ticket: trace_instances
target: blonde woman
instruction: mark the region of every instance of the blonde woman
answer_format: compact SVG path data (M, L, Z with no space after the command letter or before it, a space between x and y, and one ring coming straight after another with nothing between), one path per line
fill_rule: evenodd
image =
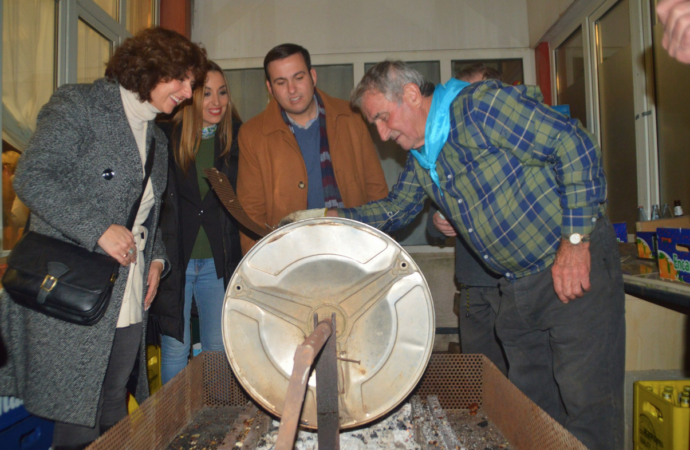
M159 324L162 334L162 382L166 383L186 366L190 349L190 315L193 298L199 311L202 351L222 351L221 313L226 285L241 257L238 225L223 206L204 175L203 169L213 167L225 174L234 186L236 185L238 153L237 136L241 122L231 100L230 91L221 67L210 61L204 88L195 90L192 100L178 111L171 125L166 130L169 136L170 166L160 225L172 268L171 275L162 282L151 312Z

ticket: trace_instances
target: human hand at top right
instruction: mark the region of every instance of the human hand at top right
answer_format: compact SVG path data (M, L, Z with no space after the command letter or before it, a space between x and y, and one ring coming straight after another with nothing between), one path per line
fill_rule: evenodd
M447 237L453 237L457 236L457 233L450 223L441 213L437 211L433 216L432 221L435 228L440 232Z
M657 5L657 14L665 29L662 41L662 45L668 52L670 56L685 64L690 64L690 0L660 0Z

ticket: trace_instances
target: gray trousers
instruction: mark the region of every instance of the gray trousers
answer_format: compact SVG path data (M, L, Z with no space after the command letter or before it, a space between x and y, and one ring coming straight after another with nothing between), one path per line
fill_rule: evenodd
M459 303L459 322L462 353L472 353L483 354L496 365L503 374L507 375L508 369L504 352L495 332L496 312L500 304L501 296L497 281L496 287L476 287L461 285L460 290L456 295Z
M77 446L89 443L95 440L105 431L127 415L126 392L126 386L134 365L141 341L142 329L142 322L123 328L117 328L100 398L95 427L90 427L60 422L55 423L53 442L53 447L64 447Z
M624 292L619 252L614 230L608 218L599 220L591 237L591 267L590 274L591 290L582 297L563 305L555 294L550 267L537 274L520 279L512 283L501 280L502 296L496 323L496 331L503 345L509 364L509 378L518 388L592 450L615 450L623 448L624 425L623 408L623 391L625 352Z

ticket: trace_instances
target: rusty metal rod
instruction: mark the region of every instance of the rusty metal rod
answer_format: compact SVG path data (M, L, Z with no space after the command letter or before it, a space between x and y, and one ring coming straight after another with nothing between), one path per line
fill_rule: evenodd
M354 363L359 364L361 364L361 361L359 360L348 359L346 358L337 357L337 360L341 361Z
M332 312L331 317L332 328L331 337L326 342L315 363L316 383L317 421L318 429L318 449L340 450L340 438L338 381L337 344L337 325L336 314Z
M314 330L295 351L294 363L283 410L275 450L292 450L293 448L310 373L311 367L316 357L332 334L331 318L321 320Z

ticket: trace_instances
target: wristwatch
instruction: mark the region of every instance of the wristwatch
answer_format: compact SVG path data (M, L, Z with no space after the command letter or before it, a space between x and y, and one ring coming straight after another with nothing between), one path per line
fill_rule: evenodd
M573 233L567 238L571 244L576 245L580 244L582 242L589 242L590 240L590 235L584 235L577 233Z

